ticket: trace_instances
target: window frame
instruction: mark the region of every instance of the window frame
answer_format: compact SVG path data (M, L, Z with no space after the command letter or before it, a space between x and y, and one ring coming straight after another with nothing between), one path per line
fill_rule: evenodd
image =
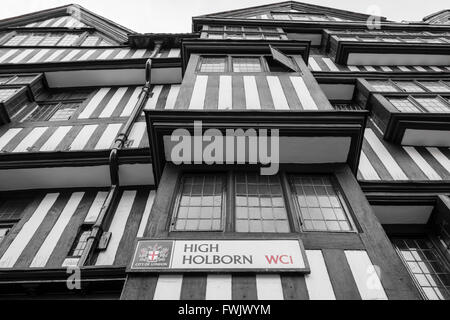
M280 169L278 174L279 178L289 226L289 232L284 233L278 232L236 232L236 205L235 200L236 194L235 190L236 176L239 172L254 172L253 168L245 170L245 169L234 168L232 169L225 169L211 170L199 169L187 170L181 169L176 180L175 192L170 202L166 229L170 235L190 235L194 233L207 234L218 234L238 236L260 236L269 235L280 237L299 236L299 234L342 234L353 235L361 233L358 221L352 209L338 180L334 171L304 172L286 169ZM173 226L175 225L181 196L182 180L185 174L219 174L224 175L224 183L222 203L222 230L208 230L204 231L200 230L175 230ZM296 204L295 193L290 184L289 175L303 174L323 176L328 176L331 180L343 210L352 229L348 231L306 230L303 226L300 209Z
M414 274L408 265L399 248L392 242L396 239L405 240L412 239L414 240L422 238L428 240L433 246L441 263L445 266L450 270L450 262L446 255L443 251L444 249L438 238L436 234L429 230L425 230L427 231L419 233L415 233L397 234L399 233L388 234L389 238L394 249L405 268L410 276L411 280L414 284L419 292L423 300L430 300L426 295L422 287L414 275Z
M290 189L290 195L292 198L293 204L295 208L295 213L296 217L299 221L301 232L310 233L325 233L329 234L334 233L352 234L359 233L358 225L357 227L356 223L356 219L354 214L351 209L351 206L347 202L347 200L343 193L342 187L339 183L334 174L330 174L320 173L316 174L304 173L288 173L286 177L288 181ZM307 175L314 176L312 175L323 176L328 176L335 191L351 229L352 230L344 231L345 230L337 231L309 230L305 229L304 224L303 218L301 213L301 209L297 199L295 190L293 189L291 177L295 175Z
M242 75L247 74L254 75L271 73L272 74L284 74L297 73L302 72L300 68L292 57L287 55L291 60L297 70L288 72L276 71L271 71L267 57L272 57L276 61L271 54L230 54L226 55L204 54L200 54L195 71L198 74L204 74L209 75L222 74ZM237 72L233 70L233 58L256 58L260 60L261 71L257 72ZM225 58L225 71L201 71L202 66L204 59L209 57L216 58Z
M204 171L194 172L187 171L181 173L178 177L177 182L177 186L175 192L175 198L170 208L169 215L170 213L169 225L169 229L168 227L170 233L192 233L196 232L205 233L222 233L226 231L227 214L228 182L227 174L223 172L216 172L212 173ZM223 177L222 194L221 219L220 230L176 230L176 224L178 217L182 194L183 184L183 180L185 176L190 175L196 175L194 174L203 175L219 175Z

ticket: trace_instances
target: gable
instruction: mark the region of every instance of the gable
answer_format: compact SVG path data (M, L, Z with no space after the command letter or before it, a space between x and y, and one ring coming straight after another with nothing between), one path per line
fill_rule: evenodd
M237 10L215 13L198 17L195 18L221 18L244 19L284 20L305 21L366 21L369 17L369 15L331 8L291 1L288 2L252 7Z
M78 5L69 5L36 12L16 17L0 20L0 29L12 29L18 32L26 32L31 30L39 32L48 32L57 31L84 30L92 33L96 32L106 37L119 43L125 43L128 39L128 35L134 32L92 12Z
M436 13L429 15L422 20L431 24L443 24L447 25L450 24L450 10L447 9L447 10L440 11Z
M39 21L26 24L22 27L29 28L72 28L77 29L82 28L86 28L90 27L86 24L80 21L80 18L75 17L71 16L64 16L62 17L52 18Z

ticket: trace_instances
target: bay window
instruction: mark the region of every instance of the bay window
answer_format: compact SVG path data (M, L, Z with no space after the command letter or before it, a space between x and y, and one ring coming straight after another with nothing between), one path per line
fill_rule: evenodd
M273 233L282 234L295 232L299 225L298 231L309 232L357 232L356 228L337 184L331 175L311 175L283 173L272 176L262 176L257 172L230 171L227 173L192 173L182 174L174 202L170 231L206 231L248 233Z

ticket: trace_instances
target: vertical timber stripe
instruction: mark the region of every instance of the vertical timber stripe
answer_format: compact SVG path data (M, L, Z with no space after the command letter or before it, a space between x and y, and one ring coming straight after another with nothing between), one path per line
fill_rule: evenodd
M196 78L193 90L192 95L189 106L189 109L193 110L194 109L200 109L200 110L204 108L204 104L205 98L208 79L208 76L202 75L198 75Z
M450 161L438 148L434 147L428 147L426 148L435 159L446 169L449 174L450 172ZM1 145L0 148L1 150Z
M108 58L114 51L114 49L108 49L104 51L97 57L97 60L104 60Z
M334 291L337 300L361 300L360 294L353 277L351 270L344 252L344 250L338 249L324 249L322 251L327 268Z
M103 100L110 90L110 88L101 88L92 98L84 109L80 114L77 119L85 119L89 118L98 106L102 100Z
M179 93L180 87L180 85L171 85L169 93L167 97L166 102L165 109L174 109L175 103Z
M307 250L306 253L309 264L310 265L311 273L305 276L306 284L309 296L311 300L335 300L335 296L323 256L322 252L319 250Z
M168 56L169 58L174 57L179 57L180 55L181 50L178 48L173 48L171 49L170 50Z
M111 117L111 116L124 96L128 88L126 87L119 87L110 100L106 105L103 110L99 116L99 118L106 118Z
M372 264L369 257L365 251L345 251L346 258L351 270L352 274L357 286L362 299L365 300L387 300L386 294L383 288L376 270Z
M59 217L57 221L47 236L33 260L29 267L35 267L39 268L45 267L52 253L63 233L69 222L79 205L84 195L84 192L77 192L73 193Z
M81 56L76 60L81 61L88 60L89 58L90 57L97 51L93 49L90 50L88 50L84 52L82 56Z
M121 49L120 52L112 59L124 59L126 56L130 51L130 49Z
M33 63L37 62L46 54L51 50L49 49L42 49L29 60L28 59L28 63Z
M71 50L68 55L64 56L61 60L63 62L71 61L75 56L81 52L81 50Z
M17 56L10 61L10 63L17 63L21 62L24 58L30 54L34 49L27 49L23 51Z
M12 268L36 231L39 227L49 211L57 200L59 193L52 193L46 195L41 202L29 220L24 224L22 228L8 248L0 260L0 268Z
M330 71L339 71L339 70L333 61L329 58L323 58L324 63L329 67Z
M149 193L146 204L141 220L137 234L138 239L139 238L144 236L144 234L148 221L153 205L156 194L157 193L153 190L152 189Z
M207 276L206 295L206 300L232 300L232 276L228 274L210 274Z
M318 108L310 93L310 92L305 83L302 77L295 76L291 76L290 79L293 85L295 90L304 110L318 110Z
M73 151L83 150L85 146L96 129L97 129L98 125L85 125L80 131L70 146L70 150Z
M243 77L244 83L245 94L246 104L246 109L261 109L261 107L255 76L245 76Z
M144 122L138 122L133 125L133 126L131 131L128 137L128 140L131 145L127 146L130 148L138 148L141 142L145 132L146 127L146 123Z
M227 110L231 110L233 106L232 97L232 77L228 75L222 75L220 76L219 85L218 108L218 109ZM206 109L209 106L205 106Z
M27 152L33 145L42 135L48 128L49 127L39 127L33 129L20 143L14 150L13 152Z
M359 169L362 175L365 180L380 180L380 178L376 171L372 165L364 152L365 151L361 151L360 163L359 164Z
M308 62L310 66L313 71L322 71L320 67L317 63L313 57L310 57L308 60Z
M288 274L281 274L281 280L283 288L284 300L309 300L309 296L304 275Z
M45 143L41 148L40 151L54 151L64 138L70 130L71 130L72 126L61 126L56 129L56 130L52 135Z
M108 231L112 233L110 241L106 250L101 252L97 258L96 265L112 265L114 262L118 247L126 226L126 223L130 214L136 194L136 191L124 191L121 198Z
M269 87L270 92L273 99L273 102L276 110L288 110L290 109L280 82L279 78L275 76L266 76Z
M152 96L149 98L148 99L145 108L147 110L152 110L156 109L156 105L158 101L158 99L161 93L163 86L161 85L156 85L158 86L154 86L152 92Z
M132 58L142 58L145 54L147 50L145 49L139 49L137 50L133 53Z
M109 124L106 128L95 147L95 150L100 150L109 149L113 143L119 131L122 126L122 123L116 123L114 124Z
M18 52L18 49L13 49L15 50L10 50L3 54L0 58L0 63L2 63L6 60L12 56L17 52Z
M257 274L256 277L257 294L258 300L284 300L283 294L283 290L281 282L280 274Z
M427 70L420 66L413 66L417 71L422 72L426 72Z
M90 208L85 218L84 222L87 223L94 223L96 222L101 210L108 195L108 192L98 192L95 198L92 203Z
M139 99L140 94L142 90L142 87L136 87L128 101L120 116L121 117L129 117L136 106L137 103Z
M0 151L23 129L21 128L12 128L5 132L0 138Z
M45 62L51 62L55 60L59 55L61 55L62 52L66 50L55 50L49 57L45 59Z
M181 275L167 274L165 275L160 273L156 286L153 300L180 300L183 276Z
M383 144L378 138L373 131L369 128L367 128L365 133L365 137L368 142L381 161L393 178L395 180L408 180L408 178L395 160Z
M403 148L417 165L430 180L442 180L442 179L439 175L429 164L422 156L414 147L403 147Z

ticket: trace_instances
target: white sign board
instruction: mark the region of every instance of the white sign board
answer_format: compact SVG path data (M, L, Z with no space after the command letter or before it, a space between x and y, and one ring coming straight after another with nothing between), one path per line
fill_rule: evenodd
M139 240L136 249L129 271L155 271L159 272L194 271L203 272L207 271L264 272L297 272L306 273L310 271L302 243L299 239L287 240Z

